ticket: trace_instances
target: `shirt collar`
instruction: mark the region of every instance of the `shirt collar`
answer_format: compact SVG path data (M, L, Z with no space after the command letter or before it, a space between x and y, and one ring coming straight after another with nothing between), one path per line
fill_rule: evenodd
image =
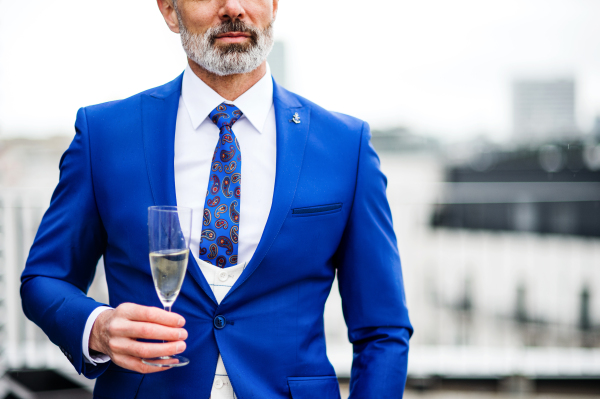
M223 98L199 78L191 69L189 65L185 69L183 77L181 96L188 111L194 129L197 129L200 125L218 105L224 102L233 104L241 110L243 114L258 131L262 132L264 126L271 107L273 103L273 85L270 68L267 62L267 70L264 76L253 86L234 101L228 101Z

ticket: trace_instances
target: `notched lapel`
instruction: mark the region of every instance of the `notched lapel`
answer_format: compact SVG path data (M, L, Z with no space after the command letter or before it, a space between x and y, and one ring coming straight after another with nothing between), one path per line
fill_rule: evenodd
M222 303L242 284L246 281L261 263L278 234L291 207L294 197L304 157L305 148L309 131L310 119L310 108L302 105L293 95L280 87L274 82L274 101L276 121L276 173L273 199L268 219L255 253L240 277L223 300Z
M179 96L175 92L165 98L159 98L149 95L142 96L142 117L144 148L148 175L154 202L158 206L165 205L176 206L174 171L174 142Z
M182 74L179 78L157 90L148 92L142 96L142 128L147 170L153 198L154 205L159 206L163 205L172 206L177 206L175 186L174 167L174 145L177 115L181 90ZM207 295L216 303L214 295L191 253L188 272Z

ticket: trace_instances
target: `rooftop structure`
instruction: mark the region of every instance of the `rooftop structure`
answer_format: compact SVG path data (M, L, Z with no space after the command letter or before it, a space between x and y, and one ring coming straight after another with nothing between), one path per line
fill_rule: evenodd
M529 142L536 142L560 139L569 139L578 136L575 114L576 110L575 87L575 81L571 78L549 80L516 80L513 85L513 132L515 140Z

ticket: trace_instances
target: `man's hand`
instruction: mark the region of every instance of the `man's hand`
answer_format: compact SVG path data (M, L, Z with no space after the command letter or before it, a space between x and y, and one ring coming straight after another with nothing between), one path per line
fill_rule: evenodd
M127 369L142 373L151 373L166 370L167 368L149 366L141 362L141 358L150 358L178 354L184 351L186 347L185 340L188 335L186 330L182 328L186 321L182 316L154 307L148 307L130 303L123 303L115 309L107 310L100 314L93 325L89 342L89 348L108 355L115 364ZM170 341L163 343L149 343L136 341L137 338Z

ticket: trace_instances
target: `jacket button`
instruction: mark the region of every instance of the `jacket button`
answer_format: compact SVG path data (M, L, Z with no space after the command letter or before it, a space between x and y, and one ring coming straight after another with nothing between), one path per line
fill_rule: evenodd
M226 323L226 319L224 316L220 315L219 315L215 317L213 323L216 329L222 329L225 327Z

